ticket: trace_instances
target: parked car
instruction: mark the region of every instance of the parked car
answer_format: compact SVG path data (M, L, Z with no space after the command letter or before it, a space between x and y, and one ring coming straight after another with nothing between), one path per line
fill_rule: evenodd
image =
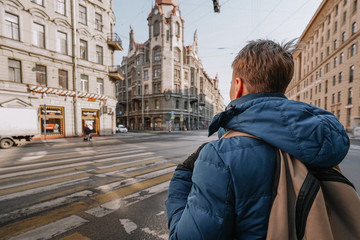
M117 125L119 126L115 128L117 129L115 129L118 134L118 132L123 133L127 133L128 131L128 130L125 126L120 124L121 125Z

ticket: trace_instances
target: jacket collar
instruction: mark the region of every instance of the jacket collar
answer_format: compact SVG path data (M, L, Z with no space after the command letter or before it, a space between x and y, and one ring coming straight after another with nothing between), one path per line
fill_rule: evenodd
M240 113L241 112L237 110L237 107L249 101L260 98L267 97L276 97L285 98L286 100L286 96L282 93L258 93L254 94L248 94L242 97L236 99L230 102L227 107L225 111L220 113L215 116L210 124L208 129L209 133L208 136L210 136L214 133L218 131L220 127L224 127L229 120L234 116Z

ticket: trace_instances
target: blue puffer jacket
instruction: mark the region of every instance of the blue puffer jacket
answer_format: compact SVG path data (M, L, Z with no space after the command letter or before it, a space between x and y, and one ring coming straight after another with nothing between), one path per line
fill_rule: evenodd
M289 100L282 94L276 93L249 94L231 102L227 110L215 116L209 128L210 134L219 130L219 138L228 129L244 132L261 138L261 140L247 137L234 137L221 139L207 144L202 150L195 164L194 171L176 170L170 184L166 206L171 239L187 239L191 240L204 239L208 240L213 239L266 239L268 219L272 201L272 189L277 147L284 150L305 163L318 166L333 166L339 164L346 155L349 147L349 139L343 127L332 114L309 104Z

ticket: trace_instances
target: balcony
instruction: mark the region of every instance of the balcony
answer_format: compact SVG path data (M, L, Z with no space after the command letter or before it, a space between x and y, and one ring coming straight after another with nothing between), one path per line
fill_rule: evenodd
M205 94L200 94L199 97L199 105L201 106L205 106Z
M107 42L109 46L110 45L114 50L121 50L119 51L123 50L122 46L122 42L120 38L117 33L111 33L113 34L108 34L107 38Z
M120 65L115 65L113 66L109 66L109 77L110 77L116 80L124 80L124 77L121 70Z

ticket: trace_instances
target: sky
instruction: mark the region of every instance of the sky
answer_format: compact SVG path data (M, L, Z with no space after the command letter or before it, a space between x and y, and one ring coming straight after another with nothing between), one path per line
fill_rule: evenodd
M212 79L218 74L219 78L219 88L224 100L225 106L230 102L229 93L230 84L232 73L231 65L233 60L242 47L244 47L248 41L258 39L269 39L278 42L288 41L300 37L303 32L321 3L322 0L219 0L220 8L220 13L214 13L212 0L178 0L179 6L184 22L184 31L185 45L192 45L194 33L196 29L198 33L198 46L199 56L202 61L204 69ZM122 38L123 51L117 51L115 55L115 64L121 64L122 57L128 54L130 25L134 30L135 41L138 43L144 43L149 38L147 18L154 4L155 0L114 0L114 9L116 20L115 31Z

